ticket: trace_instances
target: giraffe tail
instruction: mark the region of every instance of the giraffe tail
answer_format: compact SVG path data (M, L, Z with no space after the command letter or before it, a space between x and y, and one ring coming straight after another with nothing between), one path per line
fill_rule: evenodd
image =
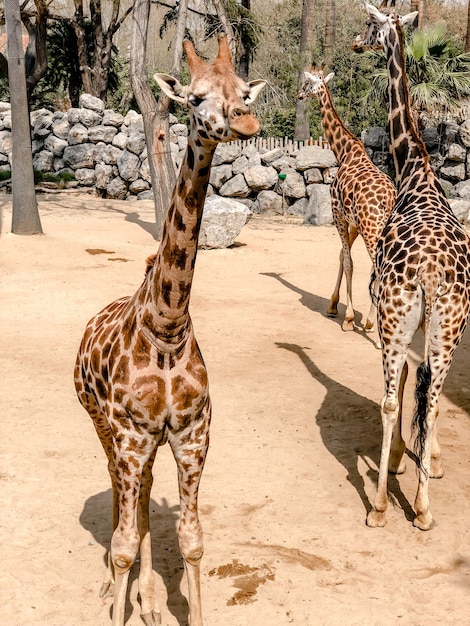
M423 326L425 338L424 343L424 357L417 369L416 377L415 398L416 404L411 426L415 436L414 450L417 460L417 466L421 469L423 455L428 432L427 424L428 400L428 392L432 378L429 356L429 339L432 314L437 299L449 291L453 283L454 276L451 272L445 271L441 264L436 265L430 265L420 274L419 283L424 293L424 305Z

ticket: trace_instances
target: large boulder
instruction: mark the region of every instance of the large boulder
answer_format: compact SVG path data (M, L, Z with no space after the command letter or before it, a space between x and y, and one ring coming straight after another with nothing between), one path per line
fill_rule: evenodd
M243 204L232 199L224 198L214 195L212 195L206 198L204 208L199 239L199 246L205 248L225 248L231 246L251 215L251 211Z

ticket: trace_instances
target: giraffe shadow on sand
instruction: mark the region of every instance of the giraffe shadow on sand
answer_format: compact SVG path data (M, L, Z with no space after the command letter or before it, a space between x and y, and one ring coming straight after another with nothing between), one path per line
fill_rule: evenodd
M367 513L373 508L366 493L364 479L359 469L360 459L368 467L366 474L375 485L377 484L382 434L379 405L336 381L320 370L307 353L307 349L296 344L276 342L277 347L297 355L312 377L326 389L326 395L315 417L325 447L347 471L347 480L358 492ZM414 520L414 513L411 505L400 488L399 481L395 475L389 474L389 495L394 505L403 510L406 519L410 521ZM408 455L412 457L412 453L407 450Z
M167 606L169 611L175 618L180 626L187 626L188 622L189 607L185 596L181 593L180 586L184 570L183 560L180 554L176 529L179 517L179 505L170 506L164 497L159 505L155 500L150 499L150 524L153 529L152 545L153 567L156 573L162 580L167 592ZM112 489L108 489L87 499L80 517L81 526L91 533L94 540L105 548L103 559L104 564L103 573L107 567L112 530L111 524L112 500ZM131 570L128 589L131 589L132 583L138 578L139 572L138 561ZM134 610L127 597L125 616L126 623L129 620ZM159 601L163 605L165 599L164 594L159 597ZM112 603L109 610L111 619L112 609ZM98 597L99 588L95 592Z
M328 317L326 313L330 300L303 290L285 279L282 275L274 272L262 272L261 275L272 277L279 281L280 283L300 296L299 300L302 305L312 311L320 314L324 317ZM375 346L376 342L376 334L371 334L366 331L362 323L363 315L355 310L355 326L354 331L365 338ZM335 317L330 317L331 321L335 323L341 328L346 308L344 304L338 304L338 315Z

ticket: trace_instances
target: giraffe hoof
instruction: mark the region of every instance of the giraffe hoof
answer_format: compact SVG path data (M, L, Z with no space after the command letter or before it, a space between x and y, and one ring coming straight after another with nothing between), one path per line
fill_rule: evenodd
M413 526L423 531L427 531L432 529L435 525L435 523L430 512L417 515L413 521Z
M327 317L332 318L336 317L338 313L337 309L328 309L326 313Z
M373 528L380 527L384 527L386 523L386 516L385 511L378 511L374 509L368 514L366 522L367 526Z
M101 589L100 587L99 597L102 598L113 597L113 589L112 582L107 580L105 580L102 584Z
M161 614L159 611L153 610L150 612L145 614L141 614L141 618L145 625L148 626L160 626L161 624Z
M368 320L365 325L364 328L365 332L370 333L374 332L375 326L375 324L369 320Z
M342 325L342 330L346 332L353 331L355 327L354 322L351 320L344 320L343 324Z
M432 467L430 473L430 478L437 479L438 479L442 478L444 474L444 470L442 466L440 466L434 469Z

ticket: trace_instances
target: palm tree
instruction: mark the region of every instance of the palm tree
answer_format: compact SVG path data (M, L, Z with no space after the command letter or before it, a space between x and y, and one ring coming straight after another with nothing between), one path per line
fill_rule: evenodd
M418 123L422 127L425 119L434 122L442 121L447 114L460 106L462 100L470 95L470 53L462 51L455 39L446 34L445 25L441 23L415 31L405 41L405 54L412 109ZM385 64L371 75L371 87L365 98L366 102L373 102L380 98L386 105L388 79ZM383 52L370 52L371 56L384 57Z

